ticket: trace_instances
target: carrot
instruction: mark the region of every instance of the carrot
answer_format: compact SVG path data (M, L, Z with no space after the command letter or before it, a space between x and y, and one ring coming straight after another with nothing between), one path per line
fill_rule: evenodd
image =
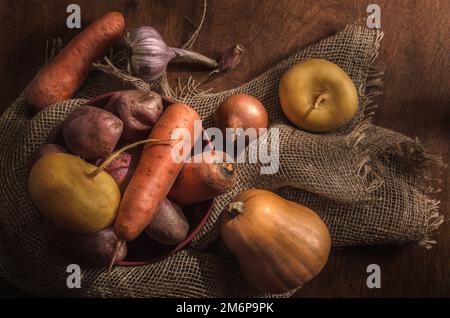
M170 191L168 197L180 205L187 205L211 199L227 191L235 183L235 172L233 163L229 163L225 162L225 154L216 150L214 155L216 160L208 162L204 159L211 154L207 152L202 154L204 161L196 163L195 161L185 163L181 172Z
M138 165L126 189L118 210L117 216L114 225L114 231L119 240L126 241L130 241L134 239L142 232L155 216L161 203L167 195L183 166L183 162L178 163L172 160L172 145L164 144L145 146L140 157ZM197 112L192 108L185 104L177 103L168 107L154 127L151 132L149 138L153 139L171 139L173 130L177 128L184 128L188 130L190 134L190 150L193 146L195 141L194 130L194 121L200 118Z
M61 52L44 68L36 75L27 90L26 95L26 101L39 111L54 103L71 98L82 84L87 77L91 64L105 53L108 48L123 34L125 27L125 23L123 15L118 12L110 12L92 23L67 44Z

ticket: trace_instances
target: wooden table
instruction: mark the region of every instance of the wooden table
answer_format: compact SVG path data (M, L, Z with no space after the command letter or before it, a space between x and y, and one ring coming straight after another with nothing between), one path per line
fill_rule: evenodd
M234 43L242 43L247 49L241 65L231 72L209 84L219 90L235 87L251 79L300 47L304 47L341 29L350 23L365 25L367 5L374 2L380 5L382 29L385 33L378 60L387 66L384 81L384 94L376 100L380 106L374 119L376 124L413 136L417 136L432 150L449 159L450 115L450 79L448 75L450 67L450 57L448 14L450 10L450 1L423 0L419 1L356 0L340 1L256 0L252 1L236 0L209 1L205 25L193 48L214 58ZM125 14L129 27L149 24L157 28L171 46L181 46L190 36L193 29L186 16L198 23L202 8L202 1L170 1L118 0L106 1L80 0L76 1L0 0L1 39L3 44L0 48L0 86L2 90L0 103L2 111L15 99L43 63L46 40L61 37L65 43L78 32L65 28L66 6L74 1L81 6L82 26L109 10L119 10ZM447 221L436 238L439 244L429 251L416 245L393 247L363 247L334 250L323 273L299 291L298 297L371 297L450 296L450 233ZM382 272L382 289L367 289L366 284L366 266L373 263L380 264ZM441 198L441 212L449 216L450 203L449 174L448 168L444 175ZM0 284L0 295L21 295L5 282ZM185 77L188 69L173 69L172 78L181 74ZM204 70L196 69L191 73L197 78L204 75Z

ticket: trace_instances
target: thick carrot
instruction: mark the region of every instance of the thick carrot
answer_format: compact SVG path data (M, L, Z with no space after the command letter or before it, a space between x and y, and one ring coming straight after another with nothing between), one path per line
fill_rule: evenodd
M39 111L52 104L73 97L88 75L89 69L92 63L104 54L123 33L125 28L125 23L123 15L118 12L110 12L92 23L67 44L61 52L44 68L36 75L27 90L26 95L26 101Z
M203 156L202 162L186 162L181 172L175 182L168 195L170 199L182 206L199 202L211 199L227 191L234 184L236 177L233 163L227 163L225 154L219 151L215 151L214 155L216 160L207 161L206 157L211 156L209 152L203 153L196 156Z
M114 225L114 231L119 240L126 241L130 241L136 238L146 227L151 222L159 208L161 203L167 195L183 166L183 162L176 163L172 158L173 145L167 144L159 144L145 147L140 157L138 165L126 189L118 210L118 213ZM198 136L194 136L194 121L200 118L197 112L192 108L185 104L177 103L168 107L151 131L149 138L154 139L171 139L173 130L177 128L186 128L190 135L190 139L189 150L193 147L195 140ZM183 155L188 156L189 152Z

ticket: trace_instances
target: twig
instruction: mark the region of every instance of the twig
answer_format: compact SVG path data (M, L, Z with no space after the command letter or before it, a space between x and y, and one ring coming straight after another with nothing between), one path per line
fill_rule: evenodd
M184 17L194 28L194 29L198 28L198 24L197 26L188 16L184 16Z
M185 49L189 49L192 47L196 40L200 32L204 22L206 16L207 4L207 0L204 0L203 10L202 17L200 23L195 31L189 40L184 44L182 48Z

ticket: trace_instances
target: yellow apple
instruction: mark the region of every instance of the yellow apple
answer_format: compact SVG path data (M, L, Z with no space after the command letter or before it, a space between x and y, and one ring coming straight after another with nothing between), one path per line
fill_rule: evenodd
M282 109L284 113L292 123L301 129L312 132L328 132L343 126L351 120L358 110L358 96L356 88L354 84L347 74L337 65L329 61L321 59L309 59L300 62L292 66L283 76L279 85L279 97Z

